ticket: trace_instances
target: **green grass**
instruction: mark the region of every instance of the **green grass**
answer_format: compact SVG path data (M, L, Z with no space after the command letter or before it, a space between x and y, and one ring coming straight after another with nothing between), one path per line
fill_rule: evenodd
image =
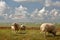
M0 27L10 27L11 25L11 23L0 23Z
M20 32L16 33L11 31L12 30L4 29L6 30L0 29L0 40L60 40L60 32L57 33L58 36L54 37L51 35L52 36L48 36L45 38L43 34L44 33L40 33L40 30L26 30L25 32L27 33L23 34L19 34L24 31L18 31ZM47 35L48 35L48 34L47 33Z
M39 26L43 23L31 23L27 22L25 23L18 23L19 25L23 24L27 27L41 27ZM10 27L12 23L0 23L0 27ZM60 23L55 23L56 27L60 27Z
M1 30L0 28L0 40L10 40L10 30Z
M43 34L44 33L40 33L40 30L28 30L24 31L27 33L25 34L20 34L21 31L19 31L19 33L12 32L11 30L7 29L0 29L0 40L60 40L60 32L57 33L58 36L54 37L52 36L48 36L45 38ZM40 25L41 24L33 23L21 23L27 26L28 27L39 27ZM0 26L4 27L8 27L11 26L11 23L0 23ZM60 24L56 24L56 27L60 27ZM20 22L19 24L21 24ZM23 31L22 30L22 32L23 32ZM47 33L47 35L48 35L48 34Z
M28 27L39 27L40 25L41 24L33 23L18 23L19 25L23 24ZM0 27L10 27L12 23L0 23Z

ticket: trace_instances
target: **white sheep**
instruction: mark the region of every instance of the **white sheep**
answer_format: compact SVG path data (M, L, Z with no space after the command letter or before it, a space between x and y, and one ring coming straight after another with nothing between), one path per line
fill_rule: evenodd
M45 32L45 36L46 34L46 32L51 33L55 36L56 34L56 29L54 24L50 23L43 23L40 27L41 32Z

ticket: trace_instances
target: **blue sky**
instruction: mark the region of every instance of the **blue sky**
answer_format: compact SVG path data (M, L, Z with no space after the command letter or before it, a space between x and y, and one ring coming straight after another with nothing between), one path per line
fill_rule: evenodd
M60 21L60 0L0 0L0 22L9 22L13 21L20 22L60 22L59 19Z

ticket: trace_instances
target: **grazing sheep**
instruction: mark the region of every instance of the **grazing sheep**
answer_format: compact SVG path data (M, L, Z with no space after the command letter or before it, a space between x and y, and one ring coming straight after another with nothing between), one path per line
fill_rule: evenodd
M22 23L20 27L20 32L21 34L25 34L26 33L25 29L26 31L26 25L25 27Z
M44 31L46 36L46 32L51 33L55 36L56 34L56 29L54 24L50 23L43 23L40 27L40 29L43 33Z
M18 32L19 30L19 24L15 23L13 23L11 27L12 30Z
M26 26L25 26L22 24L21 23L20 30L25 30L26 28Z

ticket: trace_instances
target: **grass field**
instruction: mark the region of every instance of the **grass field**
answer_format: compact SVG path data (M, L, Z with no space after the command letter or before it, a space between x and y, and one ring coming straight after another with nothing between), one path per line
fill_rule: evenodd
M56 24L56 27L57 27L57 36L54 37L51 34L47 34L47 36L46 37L44 37L44 33L40 33L40 31L38 27L40 26L40 24L33 24L33 23L28 24L28 23L25 23L26 26L31 28L31 29L28 30L28 29L25 31L25 34L21 34L21 32L24 32L24 31L20 31L17 33L11 31L11 29L9 27L11 24L8 24L8 23L7 24L4 24L2 23L2 24L0 24L0 40L60 40L60 24ZM32 28L32 27L34 27ZM2 28L1 28L2 27ZM36 27L36 28L35 28ZM34 29L33 28L34 28ZM36 29L36 30L35 30ZM37 30L38 29L38 30Z
M44 33L40 33L40 30L27 30L26 29L25 34L21 34L21 31L17 32L19 33L12 32L12 31L8 29L3 29L5 30L1 29L0 30L0 40L60 40L60 32L57 32L57 36L55 37L51 36L53 35L48 35L47 33L46 39L43 34Z

